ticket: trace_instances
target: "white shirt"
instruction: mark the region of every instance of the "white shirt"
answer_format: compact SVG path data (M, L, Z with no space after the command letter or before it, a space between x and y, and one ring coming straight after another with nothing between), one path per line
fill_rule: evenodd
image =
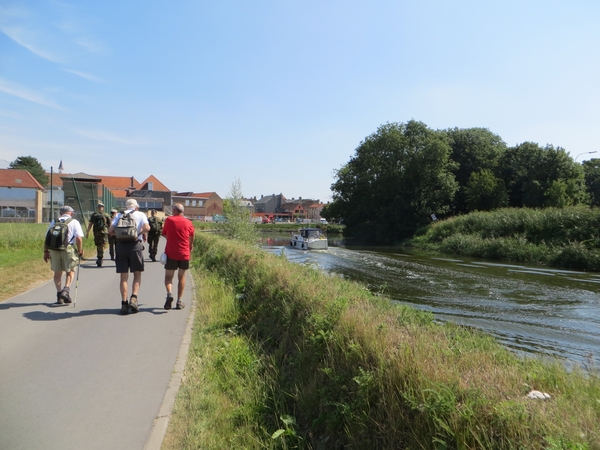
M142 212L133 209L129 209L124 211L123 213L118 213L113 220L111 224L114 227L116 227L119 220L125 212L126 215L128 212L135 221L138 234L138 241L142 241L143 238L141 234L142 232L142 228L144 224L149 224L147 216Z
M84 234L82 228L80 224L74 217L67 225L67 229L68 229L66 237L67 241L70 245L75 245L75 237L81 237L83 240ZM69 214L64 214L58 219L60 222L64 222L67 220L73 218ZM55 224L55 221L53 220L50 225L48 229L52 228Z

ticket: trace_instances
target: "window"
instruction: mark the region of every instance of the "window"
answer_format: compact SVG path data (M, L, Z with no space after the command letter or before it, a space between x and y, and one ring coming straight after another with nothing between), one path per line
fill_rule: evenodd
M196 200L192 200L192 205L191 206L195 207L196 205Z
M190 202L189 200L185 200L184 206L189 206Z

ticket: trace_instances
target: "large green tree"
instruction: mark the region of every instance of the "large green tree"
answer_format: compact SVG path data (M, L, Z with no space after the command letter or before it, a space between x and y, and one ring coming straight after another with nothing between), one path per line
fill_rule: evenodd
M453 201L453 212L458 214L469 212L473 202L472 196L476 193L471 192L471 202L468 198L467 189L473 173L478 180L482 182L481 175L488 178L490 173L495 173L501 156L507 147L504 141L497 135L485 128L471 128L465 129L453 128L445 131L449 138L449 142L452 149L450 158L456 163L453 173L460 187ZM482 202L485 196L481 196L477 202L477 209L493 209L492 204L486 205ZM493 189L498 189L497 184ZM493 202L496 206L499 202Z
M586 189L590 197L590 204L593 206L600 206L600 158L595 158L587 161L584 161L582 165L584 172L586 187Z
M550 145L543 147L531 142L525 142L514 147L508 148L501 158L497 176L503 180L509 195L509 206L516 207L558 207L588 203L588 196L586 191L583 168L572 159L563 148Z
M49 178L46 174L46 172L39 161L35 158L31 156L22 156L16 158L15 161L11 162L8 167L11 169L16 169L25 170L29 171L32 176L44 187L48 186Z
M331 215L343 220L349 234L380 242L392 242L411 236L414 231L430 221L430 214L446 214L450 209L451 202L458 187L452 172L454 165L450 159L451 148L445 133L429 129L425 124L415 121L385 124L362 142L349 162L336 172L336 180L332 186L333 202L328 209Z

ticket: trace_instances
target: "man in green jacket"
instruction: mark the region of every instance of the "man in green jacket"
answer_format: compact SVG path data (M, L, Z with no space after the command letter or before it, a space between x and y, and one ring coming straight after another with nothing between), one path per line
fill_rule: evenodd
M108 244L108 228L110 224L110 218L104 211L104 203L98 202L97 211L92 214L86 233L86 238L88 238L90 230L93 228L94 240L97 250L97 258L96 263L98 267L101 267L103 258L104 252Z

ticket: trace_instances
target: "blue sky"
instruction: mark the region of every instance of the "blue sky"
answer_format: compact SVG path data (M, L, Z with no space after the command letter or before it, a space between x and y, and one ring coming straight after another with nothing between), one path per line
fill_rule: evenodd
M348 162L362 140L386 122L421 121L433 129L484 127L499 135L510 146L526 141L563 147L574 157L586 152L600 151L597 134L600 123L600 4L597 0L544 1L405 0L361 1L347 0L293 1L107 0L96 2L29 0L0 0L0 164L22 156L35 156L48 171L62 160L66 171L103 175L135 176L140 182L152 173L174 191L216 192L226 198L235 179L240 181L245 197L282 193L286 196L330 200L335 171ZM580 155L578 162L599 155Z

